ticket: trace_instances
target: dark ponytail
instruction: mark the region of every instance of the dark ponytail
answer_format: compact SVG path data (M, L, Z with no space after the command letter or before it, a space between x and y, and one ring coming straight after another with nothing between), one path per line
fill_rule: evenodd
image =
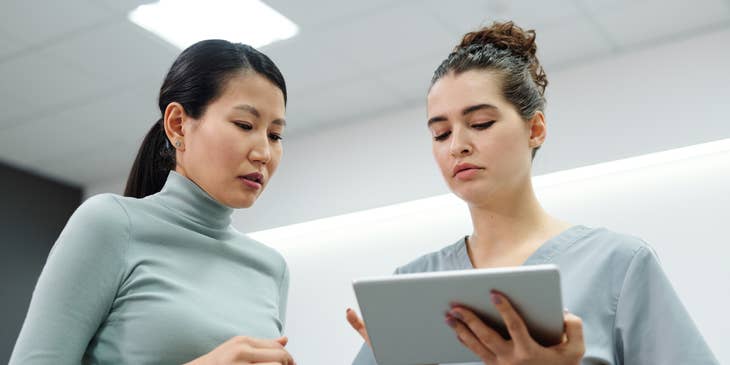
M177 102L182 105L187 115L196 119L203 115L207 106L219 97L227 81L236 74L242 71L251 70L265 77L282 91L285 103L287 99L287 92L283 76L275 64L266 55L247 45L220 40L205 40L190 46L181 53L170 68L161 87L158 102L162 116L170 103ZM129 175L125 189L124 196L140 198L159 192L164 185L169 172L175 168L176 163L175 159L176 151L171 145L165 132L163 119L159 118L144 138Z

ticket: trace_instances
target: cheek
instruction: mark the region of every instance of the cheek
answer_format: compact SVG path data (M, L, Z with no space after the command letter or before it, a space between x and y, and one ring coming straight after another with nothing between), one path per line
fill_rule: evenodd
M434 144L432 148L432 152L435 160L440 170L444 176L447 176L451 165L450 156L448 148L445 144Z

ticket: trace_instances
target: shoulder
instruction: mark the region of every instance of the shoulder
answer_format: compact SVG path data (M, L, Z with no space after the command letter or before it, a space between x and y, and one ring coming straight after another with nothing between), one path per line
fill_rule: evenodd
M609 259L621 261L627 264L631 262L637 256L649 253L653 255L653 248L643 239L636 236L618 232L604 228L592 228L584 227L585 232L580 239L576 241L573 248L581 251L586 254L594 253Z
M112 194L99 194L89 198L79 206L70 219L69 223L78 224L83 224L89 229L109 230L128 229L130 220L128 210L121 202L122 197Z
M425 254L406 264L397 268L395 273L398 274L439 271L453 270L458 268L457 264L461 255L465 254L465 240L463 237L454 243L432 252Z
M74 257L88 257L102 262L104 257L118 256L125 251L130 239L131 231L129 215L119 202L118 197L112 194L100 194L92 197L83 202L72 215L52 248L51 252L59 256L61 251Z
M280 252L271 246L254 239L249 236L238 231L232 228L236 235L239 236L239 239L245 241L244 244L248 247L252 249L252 254L254 255L267 266L271 268L274 275L282 279L288 276L288 266L286 260Z

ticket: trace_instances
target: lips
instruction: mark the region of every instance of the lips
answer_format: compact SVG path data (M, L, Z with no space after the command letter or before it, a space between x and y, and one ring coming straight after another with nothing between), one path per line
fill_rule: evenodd
M239 177L246 180L257 183L258 184L263 185L264 179L263 174L262 174L258 172L254 172L246 175L240 176Z
M460 163L455 166L453 170L453 174L452 177L456 177L456 175L464 171L471 170L483 170L483 168L476 165L471 164L467 163Z

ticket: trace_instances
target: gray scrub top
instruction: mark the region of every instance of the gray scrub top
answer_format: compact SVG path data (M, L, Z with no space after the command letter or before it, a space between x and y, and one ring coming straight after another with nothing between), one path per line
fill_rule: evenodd
M582 319L586 352L581 364L719 364L674 290L651 247L642 239L617 233L601 228L591 228L581 225L572 227L546 242L525 261L524 265L555 264L560 268L564 306ZM427 254L396 270L396 274L471 269L473 266L467 252L465 237L438 251ZM377 365L371 350L365 343L354 360L352 365ZM482 363L471 363L463 365L476 365Z

